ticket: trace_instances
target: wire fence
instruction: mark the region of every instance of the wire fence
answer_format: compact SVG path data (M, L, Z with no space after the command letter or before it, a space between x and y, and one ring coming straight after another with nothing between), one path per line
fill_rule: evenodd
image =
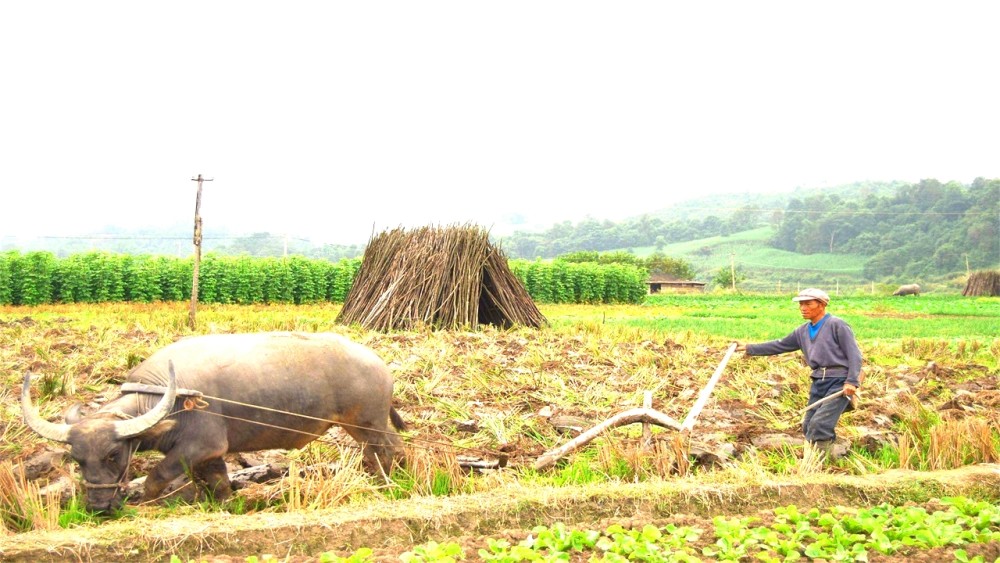
M873 281L869 282L843 281L833 279L826 283L818 283L814 281L784 280L776 280L772 282L756 281L743 281L736 284L738 290L757 293L780 295L796 294L804 288L819 286L833 296L869 294L873 295L885 293L885 284L879 284Z

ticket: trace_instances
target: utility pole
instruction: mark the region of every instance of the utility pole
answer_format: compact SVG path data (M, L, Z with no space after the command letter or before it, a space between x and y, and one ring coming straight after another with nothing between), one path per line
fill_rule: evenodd
M736 288L735 285L735 253L731 251L731 288L734 292Z
M196 324L196 310L198 298L198 291L202 238L202 219L200 215L200 209L202 194L202 183L208 181L214 181L211 179L206 179L200 174L195 178L190 179L198 183L195 208L193 241L195 253L193 271L193 281L188 325L190 329L194 331Z

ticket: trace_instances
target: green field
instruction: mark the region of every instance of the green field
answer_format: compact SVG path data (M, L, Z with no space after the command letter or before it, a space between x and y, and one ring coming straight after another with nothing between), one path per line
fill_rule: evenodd
M690 332L736 340L767 340L784 336L803 321L789 295L682 294L648 296L642 305L605 307L599 306L544 306L543 310L555 325L565 325L583 321L652 329L665 333ZM1000 333L1000 298L986 297L969 298L951 295L924 295L914 298L855 296L835 297L827 311L848 321L852 326L859 340L895 340L909 338L992 340Z
M646 257L657 252L688 262L696 272L698 280L711 282L720 269L734 267L746 278L739 287L746 290L775 291L780 287L789 288L798 284L832 286L839 284L846 288L858 289L871 283L863 278L863 268L869 257L856 254L820 253L806 255L773 248L767 244L775 229L768 226L726 236L719 236L665 245L659 249L652 246L631 249L638 257ZM941 286L939 281L938 289L958 292L960 288ZM930 280L919 280L929 288Z

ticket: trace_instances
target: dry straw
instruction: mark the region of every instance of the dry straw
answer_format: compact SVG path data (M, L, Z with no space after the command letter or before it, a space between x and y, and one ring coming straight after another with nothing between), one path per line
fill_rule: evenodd
M281 478L271 494L277 498L281 498L285 502L277 504L281 511L291 512L301 510L325 509L343 504L360 492L372 490L371 480L361 467L361 452L344 448L341 452L340 462L336 464L303 464L299 461L291 461L287 475Z
M949 469L961 467L968 464L1000 462L1000 455L994 443L992 430L986 421L971 419L949 420L931 428L930 433L928 458L930 469Z
M11 529L30 530L51 530L59 528L58 520L61 509L59 495L43 495L38 485L28 481L20 469L16 469L10 461L0 462L0 512L3 516L4 521L0 528L0 534L7 534Z

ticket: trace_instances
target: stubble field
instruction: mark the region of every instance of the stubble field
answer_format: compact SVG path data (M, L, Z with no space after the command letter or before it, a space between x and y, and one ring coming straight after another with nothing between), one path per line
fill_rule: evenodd
M866 357L862 407L841 419L840 446L847 453L833 465L818 464L802 447L797 425L809 381L797 354L762 359L733 356L689 436L653 425L646 441L641 424L623 426L566 455L553 469L532 468L540 455L614 415L641 406L648 391L652 409L682 421L734 340L757 341L783 336L801 321L786 297L713 295L652 298L643 306L542 306L551 326L539 330L411 331L382 334L334 324L338 306L201 307L196 332L188 330L186 304L63 306L0 309L0 363L4 379L1 461L11 474L58 445L43 442L20 422L19 389L24 372L36 373L35 391L44 415L53 420L74 401L93 406L112 396L129 368L160 347L192 333L286 330L342 333L371 347L389 364L397 381L394 404L411 426L405 434L410 471L383 483L359 472L356 446L337 430L299 452L263 452L254 460L231 458L233 468L262 460L293 468L286 477L240 489L235 500L221 505L204 500L132 507L113 521L78 518L62 529L50 510L27 515L5 503L0 558L13 560L234 559L270 555L280 560L335 560L372 548L371 560L441 560L459 548L468 560L479 560L478 549L553 535L553 529L593 530L686 527L702 531L685 541L692 558L719 559L717 515L736 520L740 530L773 524L785 507L862 510L885 503L939 508L944 498L956 496L995 504L1000 500L997 452L1000 301L990 298L935 297L905 300L867 296L836 298L830 310L852 323ZM27 494L60 479L74 490L74 466L56 454L52 468L18 485ZM957 546L931 551L913 548L885 555L869 548L868 559L952 555ZM969 557L997 558L996 542L963 546ZM139 476L158 458L146 453L133 466ZM578 551L578 561L606 552Z

